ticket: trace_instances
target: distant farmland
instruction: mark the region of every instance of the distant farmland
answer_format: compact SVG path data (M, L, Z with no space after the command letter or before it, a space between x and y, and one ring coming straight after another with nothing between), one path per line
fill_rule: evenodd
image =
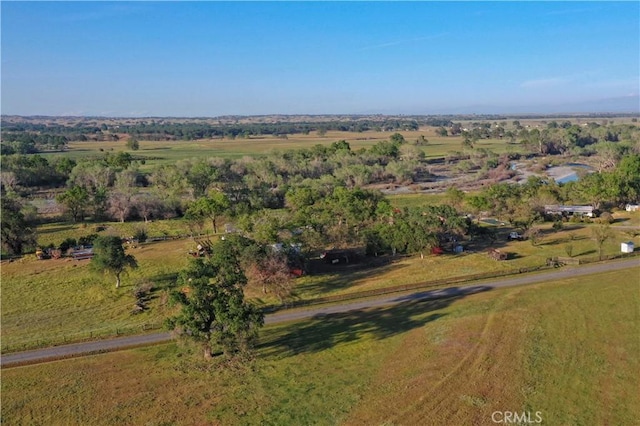
M323 136L298 134L281 137L270 136L229 139L211 139L192 141L141 141L139 150L131 153L136 157L146 159L147 164L171 163L183 159L198 157L240 158L246 156L266 154L275 150L283 151L291 149L309 148L317 144L328 145L339 140L346 140L353 150L370 147L381 141L386 140L395 132L330 132ZM66 152L41 153L48 158L63 156L75 159L100 156L107 152L128 151L125 140L118 141L104 141L70 142ZM439 137L434 134L435 128L428 127L417 131L398 131L409 141L414 140L423 135L430 141L426 146L421 147L427 158L442 157L452 151L461 150L462 136ZM486 139L478 142L476 147L490 149L498 154L509 149L517 151L521 148L516 144L509 145L506 140Z

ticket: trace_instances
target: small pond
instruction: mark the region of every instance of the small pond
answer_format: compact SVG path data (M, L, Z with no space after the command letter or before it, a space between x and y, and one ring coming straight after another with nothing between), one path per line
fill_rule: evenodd
M559 184L564 184L570 182L574 182L580 180L576 172L566 175L560 178L556 178L555 181Z
M565 183L578 181L580 178L576 169L580 169L585 170L588 174L595 170L590 166L585 164L577 163L568 163L562 166L552 167L547 170L547 174L551 177L559 184L565 184Z

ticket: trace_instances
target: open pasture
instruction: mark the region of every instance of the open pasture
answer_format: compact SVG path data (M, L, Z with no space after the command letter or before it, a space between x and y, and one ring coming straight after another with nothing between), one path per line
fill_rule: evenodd
M2 264L2 350L19 350L23 348L43 346L98 337L112 336L118 333L140 332L150 325L160 325L169 308L163 289L172 285L178 271L187 265L190 242L186 240L157 242L152 245L128 249L137 259L139 268L123 276L123 286L116 290L114 277L91 272L88 260L77 261L70 258L38 260L33 256L28 256L13 262ZM157 290L152 293L152 298L149 302L149 310L133 315L134 301L133 291L136 285L151 282Z
M638 310L640 283L628 278L640 274L640 268L482 293L463 298L401 304L264 328L255 359L242 364L203 363L199 349L176 343L4 370L2 384L3 405L2 420L8 424L207 424L461 424L492 425L491 413L501 411L540 413L544 424L634 424L640 413L639 382L640 354Z
M2 266L2 350L16 350L110 335L139 332L148 325L159 326L170 308L167 304L166 290L174 285L177 273L186 266L189 259L188 251L195 249L196 243L190 239L154 242L127 249L138 259L139 267L124 277L122 289L116 290L112 277L91 272L88 262L65 259L36 260L32 254ZM297 278L293 298L304 300L479 274L497 273L544 265L547 257L566 256L566 246L570 244L573 250L572 255L579 259L594 259L598 255L588 227L570 227L554 233L547 224L539 243L535 247L528 241L507 241L504 234L508 229L502 229L500 238L493 246L510 254L508 260L499 262L488 257L484 250L486 242L478 241L467 251L459 255L426 256L399 256L386 265L375 267L360 265L349 267L336 266L334 271ZM66 238L78 238L94 232L94 227L77 224L48 224L39 230L39 243L59 245ZM152 283L155 289L146 312L135 315L131 313L135 300L132 293L137 284ZM156 221L147 225L149 235L158 235L163 232L179 235L182 221ZM613 228L615 237L605 243L604 254L611 255L620 252L620 242L630 240L629 230ZM104 232L129 237L140 223L108 224ZM261 289L249 287L246 294L260 305L278 303L271 294L263 294ZM636 244L640 244L640 239L635 237Z
M529 241L507 241L509 227L499 227L498 240L489 246L508 254L508 259L503 261L492 260L487 254L488 241L477 240L470 245L470 250L457 255L447 254L438 256L426 254L422 259L420 255L399 257L387 265L371 269L343 268L337 267L336 272L300 278L295 290L297 297L305 299L363 291L460 277L494 273L498 274L546 265L546 259L556 257L567 257L567 247L571 245L571 257L582 262L597 260L598 256L596 244L592 239L590 226L569 225L561 231L554 231L548 223L542 228L540 240L535 246ZM603 244L603 256L609 256L619 254L621 242L631 240L640 245L640 240L638 236L631 238L629 230L612 228L612 237Z
M426 205L430 205L447 204L447 195L443 193L421 193L413 194L398 194L386 195L386 197L394 208L398 208L401 209L406 207L410 208L419 207Z

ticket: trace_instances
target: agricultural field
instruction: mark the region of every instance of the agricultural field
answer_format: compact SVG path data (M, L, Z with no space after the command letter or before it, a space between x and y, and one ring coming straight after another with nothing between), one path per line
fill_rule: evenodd
M387 140L394 132L375 131L353 132L329 131L321 137L315 134L296 134L283 137L271 136L229 139L209 139L193 141L140 141L140 149L134 152L127 149L125 139L118 141L88 141L84 142L74 141L70 142L65 152L45 152L39 154L49 159L62 156L74 159L91 158L103 155L107 152L129 151L137 158L145 159L143 170L158 164L170 164L180 160L202 157L215 157L235 159L245 156L257 156L267 154L276 150L281 151L292 149L309 148L317 144L327 145L340 140L346 140L353 150L371 147L381 141ZM423 134L429 141L427 145L421 147L427 158L442 157L452 151L461 151L463 138L459 136L440 137L435 135L435 127L426 127L417 131L397 131L408 141L414 141ZM484 139L477 142L476 147L489 149L497 153L512 151L517 152L522 150L518 144L508 144L506 140L494 139Z
M491 425L494 411L528 412L533 420L538 413L544 424L634 424L640 415L639 377L640 357L639 283L628 278L640 274L640 268L499 290L458 298L426 302L412 302L264 328L254 359L229 365L221 360L207 363L200 360L200 351L188 345L175 343L3 370L2 391L3 399L2 422L8 424L301 424L460 424Z

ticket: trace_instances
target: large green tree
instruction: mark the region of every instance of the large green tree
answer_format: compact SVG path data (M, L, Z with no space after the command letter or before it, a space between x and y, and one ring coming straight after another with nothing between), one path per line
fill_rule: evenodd
M245 301L243 289L247 280L241 268L236 251L230 242L222 241L214 247L212 255L208 258L193 259L188 267L179 274L178 285L189 290L172 293L172 299L182 305L181 313L167 321L168 327L176 331L181 335L202 345L205 359L211 358L213 349L221 350L227 355L243 354L250 350L257 338L258 329L265 323L263 313L255 306Z
M217 233L217 218L230 208L230 204L228 199L224 193L216 191L213 191L207 196L199 198L194 202L191 205L188 209L185 215L187 219L210 219L212 223L214 233Z
M191 188L193 193L194 197L200 197L204 196L209 186L213 181L215 172L214 168L210 165L206 159L199 159L192 162L179 163L179 168L184 169L186 180Z
M618 195L618 199L624 202L637 202L640 198L640 154L633 154L622 159L613 174L613 181L617 189Z
M120 288L121 283L120 275L128 269L134 269L138 267L137 262L134 256L125 253L120 237L114 236L102 236L95 239L93 248L94 256L91 261L92 267L98 271L115 275L116 281L116 288Z
M89 201L89 192L82 186L73 186L57 197L57 201L62 204L70 215L74 223L83 218L85 210Z
M1 212L1 227L0 225L2 249L11 254L21 254L26 246L35 245L36 240L34 231L30 227L22 211L22 206L18 200L10 196L4 195L0 198Z

